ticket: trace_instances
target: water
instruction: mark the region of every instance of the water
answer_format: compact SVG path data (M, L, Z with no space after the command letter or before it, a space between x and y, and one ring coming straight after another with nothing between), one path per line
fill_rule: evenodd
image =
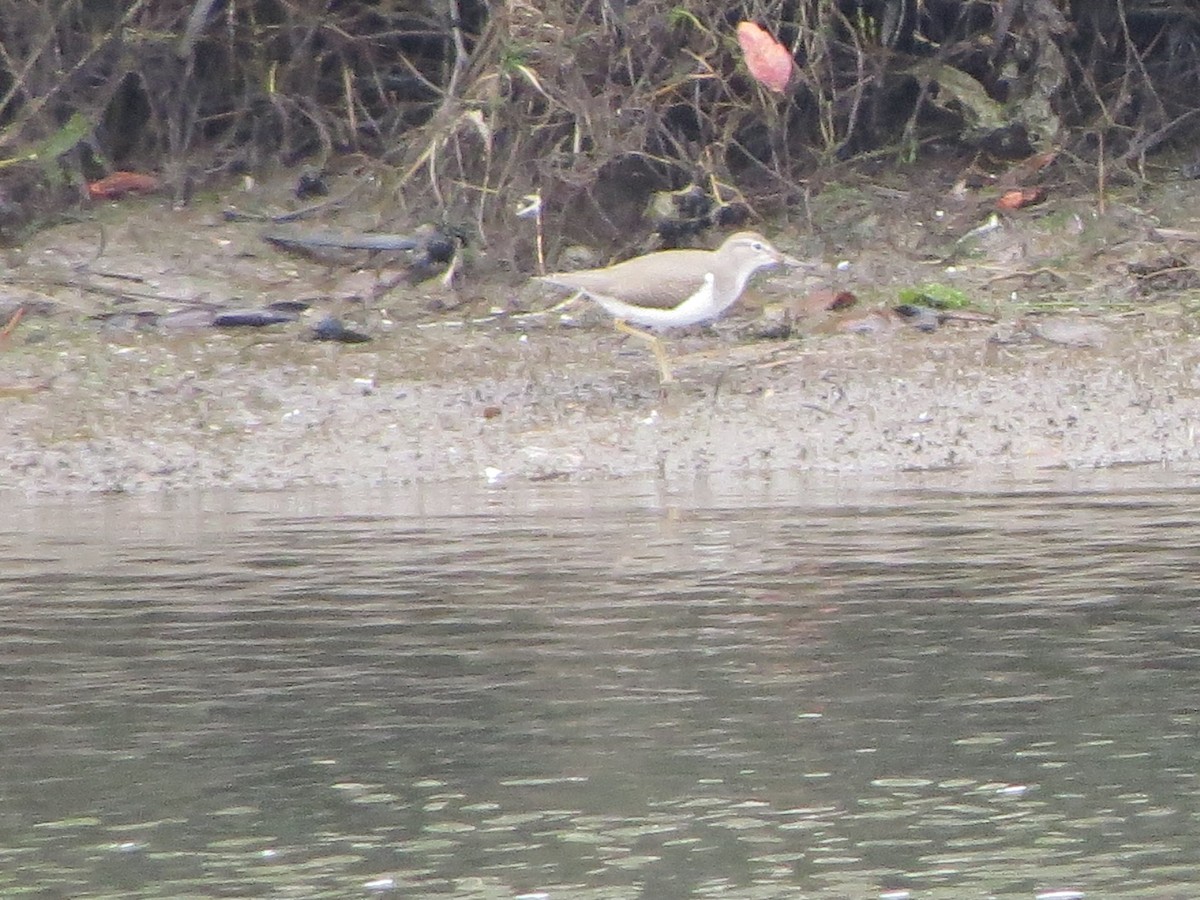
M0 741L0 894L6 897L194 897L735 898L1200 897L1200 631L1195 610L1200 559L1196 481L1182 476L1121 472L968 488L939 485L759 484L663 495L652 486L552 485L357 497L331 493L9 502L0 529Z

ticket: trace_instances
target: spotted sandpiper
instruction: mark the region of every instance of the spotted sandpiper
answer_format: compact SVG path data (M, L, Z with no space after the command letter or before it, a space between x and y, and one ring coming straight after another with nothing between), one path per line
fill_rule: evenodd
M687 249L657 251L607 267L544 275L540 280L587 295L613 316L618 330L648 342L658 361L663 383L673 381L669 363L660 341L655 335L631 327L629 323L656 329L685 326L716 319L740 297L750 279L757 271L779 265L800 266L801 262L777 250L760 234L747 231L733 234L715 251Z

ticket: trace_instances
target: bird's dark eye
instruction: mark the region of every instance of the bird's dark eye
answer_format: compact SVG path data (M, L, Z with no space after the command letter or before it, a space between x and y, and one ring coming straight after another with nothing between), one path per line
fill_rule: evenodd
M759 242L755 242L751 245L756 251L760 251L764 249L763 243Z

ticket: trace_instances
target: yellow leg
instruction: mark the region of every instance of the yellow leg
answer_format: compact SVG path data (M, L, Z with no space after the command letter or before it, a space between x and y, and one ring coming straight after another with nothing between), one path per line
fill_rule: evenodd
M574 304L577 300L585 295L583 291L577 291L564 300L547 310L546 313L555 313Z
M671 368L665 351L660 340L657 336L633 327L623 320L617 319L615 323L615 330L647 342L655 355L660 367L661 383L673 383Z

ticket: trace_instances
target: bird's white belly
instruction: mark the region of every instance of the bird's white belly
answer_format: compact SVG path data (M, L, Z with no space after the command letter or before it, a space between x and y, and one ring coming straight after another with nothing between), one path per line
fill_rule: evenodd
M712 319L719 315L728 304L723 304L715 297L713 273L706 273L701 287L675 307L665 309L637 306L610 297L591 295L595 301L616 318L635 324L656 328L683 327Z

